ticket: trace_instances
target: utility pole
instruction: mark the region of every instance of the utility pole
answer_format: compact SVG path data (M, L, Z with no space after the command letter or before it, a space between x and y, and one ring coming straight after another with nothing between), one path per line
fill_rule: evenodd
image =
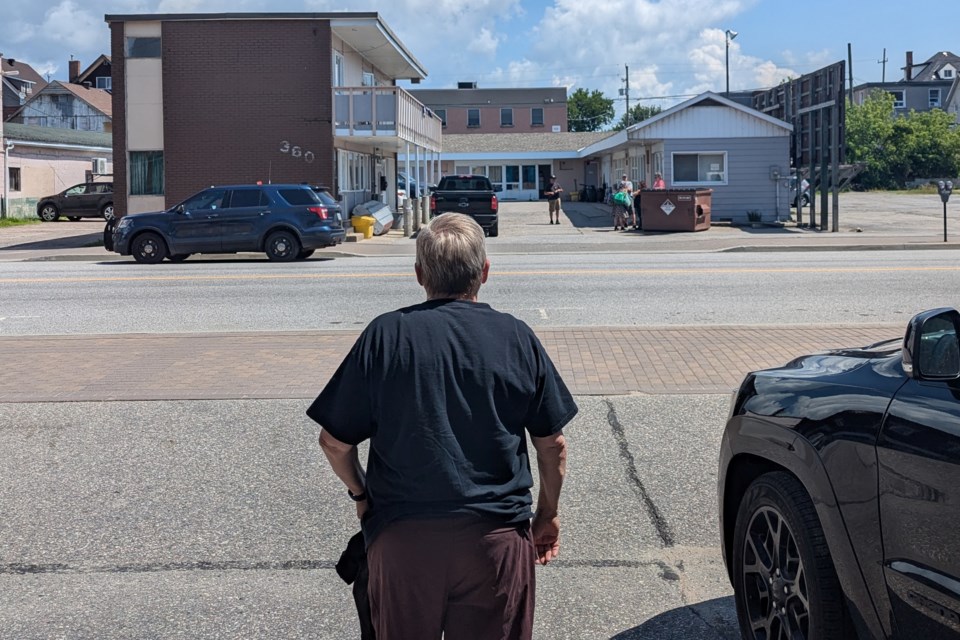
M629 88L629 66L625 65L626 74L624 79L625 83L625 95L626 115L625 117L626 127L629 127L631 123L630 121L631 117L630 111Z
M877 61L878 63L883 65L882 68L882 82L886 83L885 82L885 66L888 61L886 53L886 48L883 48L883 56L881 60Z

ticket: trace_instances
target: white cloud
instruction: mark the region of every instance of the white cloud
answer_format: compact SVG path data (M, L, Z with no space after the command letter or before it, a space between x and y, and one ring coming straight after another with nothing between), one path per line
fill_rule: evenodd
M478 32L472 39L467 46L468 51L490 57L495 56L499 42L499 38L493 35L489 28L483 27Z
M109 47L109 38L108 29L102 15L97 15L81 7L72 0L64 0L47 12L40 31L44 40L57 42L76 50L71 52L78 55L103 52L104 46Z

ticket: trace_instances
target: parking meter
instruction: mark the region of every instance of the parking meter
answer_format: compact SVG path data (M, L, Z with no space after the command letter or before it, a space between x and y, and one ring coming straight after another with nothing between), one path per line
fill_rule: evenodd
M943 203L947 203L949 199L952 192L953 186L953 181L938 181L938 191L940 195L941 199Z
M940 180L937 184L938 189L943 205L944 242L947 242L947 204L953 189L953 182L948 180L946 181Z

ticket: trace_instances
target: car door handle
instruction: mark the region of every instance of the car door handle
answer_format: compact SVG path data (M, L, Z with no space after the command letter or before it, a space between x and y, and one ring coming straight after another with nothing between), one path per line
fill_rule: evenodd
M259 215L264 216L262 215L267 215L271 213L271 211L267 210L263 211L261 211Z
M208 219L214 219L219 217L219 215L217 214L210 214L205 217Z

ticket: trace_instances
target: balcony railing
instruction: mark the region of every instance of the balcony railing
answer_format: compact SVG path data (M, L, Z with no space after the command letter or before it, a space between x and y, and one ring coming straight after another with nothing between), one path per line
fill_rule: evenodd
M389 137L412 143L431 151L441 151L442 122L439 117L400 87L365 87L335 87L333 91L335 135L357 137Z

